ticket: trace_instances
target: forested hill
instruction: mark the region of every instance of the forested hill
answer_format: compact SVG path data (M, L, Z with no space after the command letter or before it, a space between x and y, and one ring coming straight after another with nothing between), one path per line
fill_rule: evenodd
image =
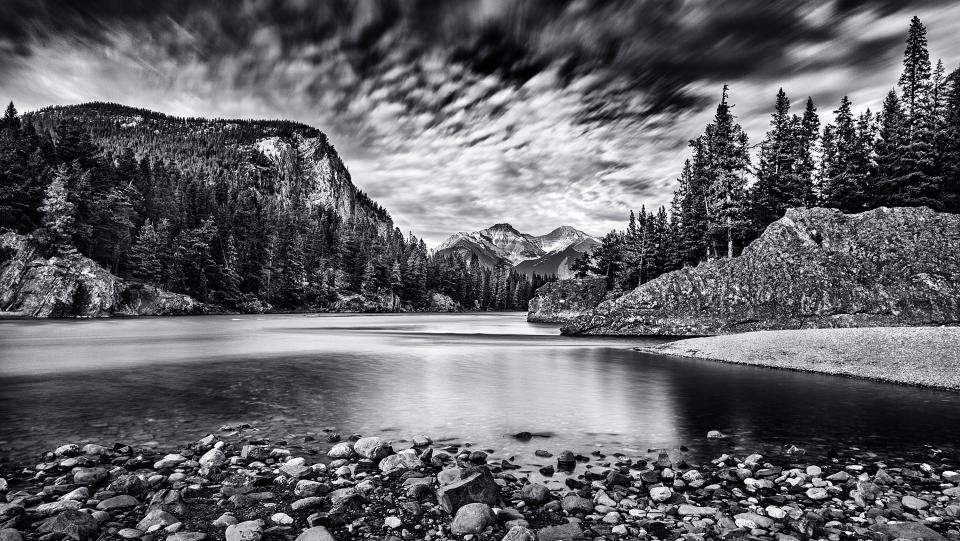
M437 293L451 298L443 304L473 308L524 309L533 283L506 273L472 275L467 261L430 255L421 240L395 229L388 213L353 185L348 170L325 135L315 128L294 122L182 118L106 102L52 107L19 116L12 102L0 123L0 230L32 235L51 256L85 255L122 278L144 282L232 310L255 311L267 310L426 309Z

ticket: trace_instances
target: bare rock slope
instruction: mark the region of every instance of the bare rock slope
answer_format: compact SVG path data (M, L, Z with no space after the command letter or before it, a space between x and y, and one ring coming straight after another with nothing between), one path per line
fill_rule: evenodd
M605 302L567 324L562 331L568 334L698 336L761 330L846 327L945 325L960 324L960 216L922 208L880 208L851 216L830 208L790 209L783 218L773 223L736 258L715 260L661 276L616 299Z
M149 285L126 281L115 276L93 261L78 254L55 256L46 255L30 236L7 233L0 236L0 311L9 315L40 318L57 317L102 317L114 315L186 315L207 313L210 307L188 296L169 292Z
M531 322L556 323L565 322L595 307L604 300L606 293L606 283L605 278L584 278L582 279L570 279L547 283L536 290L534 297L530 300L527 320Z

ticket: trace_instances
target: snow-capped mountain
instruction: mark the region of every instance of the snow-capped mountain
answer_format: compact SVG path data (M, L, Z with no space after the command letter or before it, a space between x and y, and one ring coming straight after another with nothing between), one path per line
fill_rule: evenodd
M447 239L438 249L439 253L452 254L456 253L469 260L475 253L481 265L493 267L501 263L512 266L514 270L528 274L556 274L560 277L570 277L569 266L582 253L588 251L600 242L597 239L570 226L562 226L544 235L537 236L521 233L509 224L501 223L480 231L456 233Z

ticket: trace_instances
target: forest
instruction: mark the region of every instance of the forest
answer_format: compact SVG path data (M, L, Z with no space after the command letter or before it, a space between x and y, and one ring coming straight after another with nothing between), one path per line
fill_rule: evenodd
M931 64L924 25L916 16L910 24L898 87L889 91L879 112L866 110L855 116L850 98L843 97L833 115L833 121L822 128L813 99L807 97L802 114L790 114L791 102L782 88L776 95L768 133L754 150L737 120L725 85L714 118L701 135L689 142L690 156L683 165L670 207L631 212L626 230L609 232L595 250L577 260L571 268L580 276L605 276L609 290L628 290L665 273L714 258L735 256L788 208L822 206L853 214L879 207L926 206L941 212L960 213L960 68L947 75L942 61Z
M87 256L120 277L155 285L225 309L249 312L320 310L524 310L533 290L549 278L512 273L505 265L489 270L474 260L432 254L422 240L394 229L388 213L359 190L356 194L357 215L347 221L335 210L310 202L303 164L297 162L295 171L279 172L262 153L250 150L252 143L265 137L279 137L295 146L311 140L322 152L336 157L336 152L319 130L293 122L234 121L179 118L114 104L99 103L49 108L20 116L11 102L0 122L0 232L31 234L49 256ZM334 174L350 176L337 156L333 161ZM436 307L434 293L450 298Z

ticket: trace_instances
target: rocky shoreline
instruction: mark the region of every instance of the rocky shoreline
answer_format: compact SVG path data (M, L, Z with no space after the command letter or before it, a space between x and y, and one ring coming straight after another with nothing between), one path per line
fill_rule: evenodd
M737 334L684 339L659 345L635 348L642 352L731 363L862 378L894 383L960 391L960 351L956 346L960 341L960 326L944 327L881 327L760 331Z
M248 425L226 427L182 448L159 451L123 445L66 444L42 455L38 462L3 468L0 480L0 541L123 539L178 541L222 540L231 541L325 541L345 539L547 541L570 539L773 539L781 541L816 539L891 539L960 540L960 478L955 454L928 447L908 457L883 457L854 447L817 458L792 445L767 456L722 454L706 464L687 464L684 451L656 450L648 457L604 456L599 450L586 457L566 450L537 450L537 455L557 462L540 470L540 475L564 481L548 487L511 460L489 460L488 453L464 446L436 445L426 435L391 444L376 436L343 438L332 432L296 437L297 441L267 441ZM712 430L705 438L722 446L726 436Z

